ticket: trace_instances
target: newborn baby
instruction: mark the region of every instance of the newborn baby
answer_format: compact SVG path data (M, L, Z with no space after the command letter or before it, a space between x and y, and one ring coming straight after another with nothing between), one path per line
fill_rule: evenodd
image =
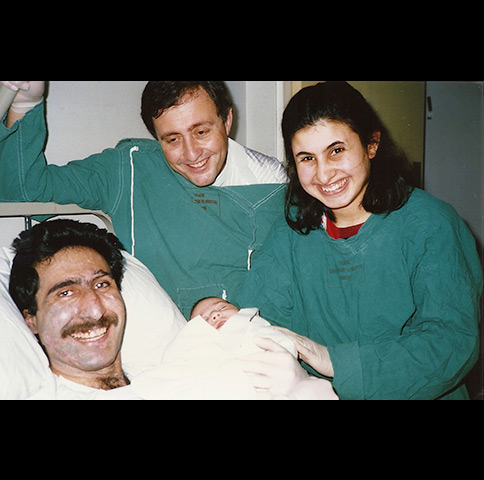
M293 341L281 332L272 327L270 323L261 317L257 308L244 308L239 310L236 306L218 297L209 297L200 299L194 306L190 315L190 323L203 321L212 326L215 330L224 331L225 340L230 344L235 340L240 349L246 343L243 354L256 353L259 349L252 340L256 336L270 338L284 347L297 358L297 351ZM223 328L226 323L228 327Z
M256 399L257 395L237 363L237 359L263 351L254 341L254 337L262 337L269 338L286 348L297 359L297 351L292 340L260 317L258 308L239 309L222 299L211 297L199 301L192 310L191 319L166 348L160 367L137 377L131 384L143 398L166 399Z
M232 320L231 324L238 323L237 327L242 327L243 333L252 332L252 338L255 336L267 337L272 339L284 347L298 359L297 351L292 341L278 330L272 328L269 322L260 317L258 309L254 308L244 309L239 309L229 302L218 297L207 297L196 303L192 310L190 317L191 322L197 319L202 319L218 331L230 320ZM255 348L254 353L259 349L254 345Z
M190 320L198 316L200 316L207 322L217 330L221 328L226 322L240 311L237 307L222 299L217 297L209 297L203 299L196 303L192 310L190 317ZM259 314L257 312L254 316Z

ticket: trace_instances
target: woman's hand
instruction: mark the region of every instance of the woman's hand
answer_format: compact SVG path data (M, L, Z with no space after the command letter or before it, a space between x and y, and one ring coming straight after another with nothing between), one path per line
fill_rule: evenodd
M246 373L249 380L256 391L259 399L320 400L333 400L338 399L330 383L326 380L310 377L306 371L302 368L296 358L283 347L269 338L255 337L254 342L264 351L237 360L241 369Z
M295 358L283 347L269 338L255 337L254 342L264 351L237 360L241 369L246 373L247 377L257 393L258 398L262 400L339 400L330 382L321 378L310 377Z
M293 389L303 380L308 379L308 374L300 365L296 358L283 347L269 338L255 337L254 342L264 351L241 358L237 360L243 372L248 374L248 379L257 392L260 399L270 399L288 396Z
M285 328L279 327L272 327L279 330L293 340L296 346L300 359L319 373L329 378L334 378L334 371L328 350L325 346L319 344L306 337L297 334Z

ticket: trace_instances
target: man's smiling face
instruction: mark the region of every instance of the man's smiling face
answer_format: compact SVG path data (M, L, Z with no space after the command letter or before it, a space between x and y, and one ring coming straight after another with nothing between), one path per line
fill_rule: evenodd
M154 126L165 157L171 168L176 172L198 187L210 186L214 182L225 166L228 148L228 136L231 130L233 115L232 110L230 110L225 123L218 113L216 105L204 89L198 90L186 93L177 104L163 112L159 117L154 120Z
M37 334L48 355L52 371L57 374L72 378L79 377L88 372L101 372L120 365L120 352L125 326L126 311L123 299L106 261L98 252L86 247L68 247L59 251L51 258L35 266L39 279L39 287L36 295L37 309L36 315L24 314L27 323L33 333Z

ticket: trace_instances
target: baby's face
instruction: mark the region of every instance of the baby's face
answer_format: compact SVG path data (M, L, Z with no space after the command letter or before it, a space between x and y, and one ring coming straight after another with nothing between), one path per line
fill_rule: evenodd
M239 312L239 309L223 299L217 298L207 298L200 302L193 311L192 318L193 318L199 315L212 326L218 330L234 315Z

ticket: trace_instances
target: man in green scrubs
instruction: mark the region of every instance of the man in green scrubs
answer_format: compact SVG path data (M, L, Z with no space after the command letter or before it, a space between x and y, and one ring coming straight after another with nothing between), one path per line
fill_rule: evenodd
M148 82L143 95L143 119L156 140L144 139L125 139L114 148L61 167L47 164L43 152L46 136L43 93L45 82L3 82L7 87L20 90L12 107L0 124L0 202L34 201L67 204L74 203L84 208L102 210L111 217L116 234L127 249L149 267L160 283L187 317L195 301L208 296L220 296L230 301L236 294L251 265L251 254L260 248L269 229L277 218L283 218L283 201L286 178L284 167L278 160L253 151L229 139L233 116L232 104L224 82Z

